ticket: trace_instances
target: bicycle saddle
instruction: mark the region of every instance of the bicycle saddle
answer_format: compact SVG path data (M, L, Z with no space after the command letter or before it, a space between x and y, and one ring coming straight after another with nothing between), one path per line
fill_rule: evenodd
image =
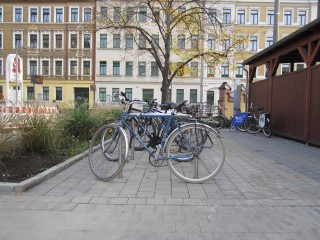
M185 100L179 103L171 102L166 102L160 105L161 109L166 111L170 109L180 110L182 106L183 107L184 106L187 101L188 100Z

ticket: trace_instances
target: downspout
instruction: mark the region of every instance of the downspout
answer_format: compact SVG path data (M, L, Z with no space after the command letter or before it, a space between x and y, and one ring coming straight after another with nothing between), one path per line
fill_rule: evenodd
M245 111L247 112L249 108L248 104L249 102L249 82L248 71L245 67L244 63L242 63L243 70L246 72L246 89L245 100L246 98Z

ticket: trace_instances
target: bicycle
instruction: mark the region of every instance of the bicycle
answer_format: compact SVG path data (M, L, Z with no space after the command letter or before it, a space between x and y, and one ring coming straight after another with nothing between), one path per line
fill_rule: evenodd
M219 173L225 161L225 148L222 140L219 134L214 129L207 125L195 122L187 124L180 124L175 118L173 112L161 113L129 113L128 111L133 102L126 102L127 108L123 113L120 120L115 123L106 125L100 128L94 135L90 143L89 150L89 162L90 168L93 173L99 180L108 181L113 179L121 173L123 169L128 156L129 143L125 129L141 144L154 160L155 164L166 161L172 173L178 178L184 181L192 183L202 183L211 179ZM165 129L160 135L160 131L150 134L147 128L145 130L149 139L149 144L145 143L127 120L131 118L154 118L163 120L157 129ZM171 126L175 126L175 128L170 134ZM144 126L138 121L139 127L144 128Z
M245 126L248 132L253 133L251 134L256 134L262 130L262 131L266 137L271 137L272 132L271 129L271 120L270 113L266 112L265 111L263 107L261 107L257 109L259 112L259 117L254 116L246 121Z

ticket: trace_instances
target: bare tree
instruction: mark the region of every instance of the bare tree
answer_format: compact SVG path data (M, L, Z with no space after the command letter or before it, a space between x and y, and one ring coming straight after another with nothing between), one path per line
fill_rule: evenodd
M189 63L195 61L204 61L214 66L227 61L233 53L236 47L244 38L238 39L229 19L225 19L219 8L219 1L201 0L145 0L141 1L121 0L102 0L97 2L97 19L96 25L98 30L106 29L111 32L118 32L125 31L125 34L130 34L140 51L150 54L155 61L162 75L162 95L161 102L166 102L168 90L175 77L191 72ZM205 44L205 40L209 35L218 47L216 49L208 48ZM186 44L189 48L185 48Z

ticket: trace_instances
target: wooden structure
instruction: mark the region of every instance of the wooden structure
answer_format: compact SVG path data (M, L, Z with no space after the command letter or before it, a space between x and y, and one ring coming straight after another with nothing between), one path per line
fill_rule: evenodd
M249 101L255 100L255 108L262 106L271 113L272 125L272 129L275 134L287 137L320 146L320 67L319 63L320 59L320 17L304 27L298 30L244 61L243 65L249 65L248 84L249 82ZM269 76L267 79L255 82L253 80L257 67L265 64ZM279 64L289 63L291 67L290 73L276 76ZM305 68L300 70L294 70L295 63L305 63Z

